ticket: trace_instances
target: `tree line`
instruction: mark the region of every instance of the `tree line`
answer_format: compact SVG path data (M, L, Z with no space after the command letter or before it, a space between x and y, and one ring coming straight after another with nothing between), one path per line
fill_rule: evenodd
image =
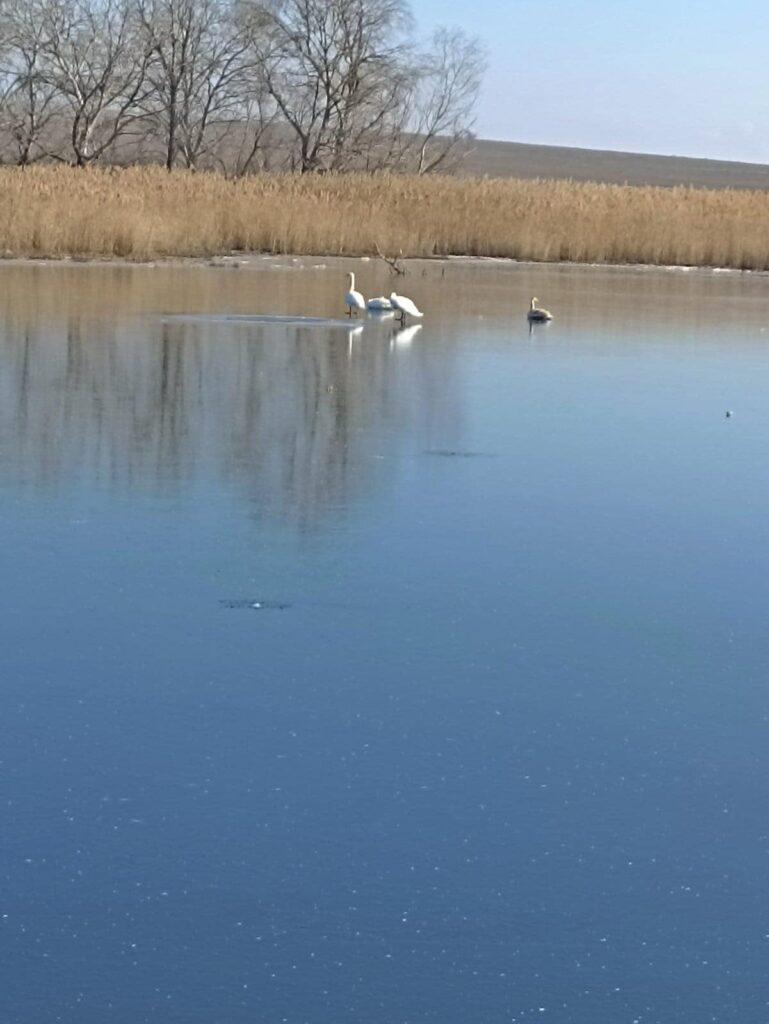
M457 29L439 28L425 44L416 37L412 14L406 0L0 0L0 153L4 161L25 165L40 161L64 161L81 167L100 162L163 162L168 169L216 167L233 174L286 169L301 172L400 169L422 174L447 169L460 157L472 135L474 112L486 64L480 42Z

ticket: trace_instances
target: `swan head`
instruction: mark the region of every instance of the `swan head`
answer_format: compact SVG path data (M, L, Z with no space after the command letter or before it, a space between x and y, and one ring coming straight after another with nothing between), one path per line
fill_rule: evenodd
M351 290L353 287L354 289L355 279L355 274L352 272L348 272L347 276L350 283Z
M533 311L536 307L539 301L537 297L533 297L531 300L531 308Z

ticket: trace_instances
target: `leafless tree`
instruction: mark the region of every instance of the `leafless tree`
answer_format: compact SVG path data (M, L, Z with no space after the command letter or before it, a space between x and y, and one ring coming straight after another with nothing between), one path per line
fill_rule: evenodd
M166 167L215 164L237 175L281 166L300 171L410 169L422 174L451 168L472 136L473 115L485 64L479 43L458 30L439 29L428 52L420 53L414 43L408 0L0 0L0 142L22 164L69 154L73 164L84 165L100 159L156 160L161 149Z
M171 169L180 155L187 168L194 168L204 153L217 150L236 122L242 95L242 85L249 48L245 26L234 15L233 6L224 0L138 0L137 8L146 46L151 55L149 77L152 84L151 109L154 123L159 126L163 136L166 168Z
M238 143L228 162L224 156L222 161L226 171L229 168L234 176L239 177L250 173L269 170L276 161L269 158L282 151L279 115L277 107L269 94L258 89L244 93L238 119Z
M0 101L0 123L9 138L17 164L26 165L47 156L51 138L50 128L56 112L59 95L57 88L46 73L44 6L37 0L28 3L8 5L2 12L2 49L0 56L2 83Z
M472 136L474 113L486 66L485 52L480 42L458 29L439 28L434 34L430 51L423 55L415 80L411 103L410 125L416 145L416 171L420 174L446 169L460 154Z
M295 141L295 166L300 172L344 169L359 164L364 157L377 151L400 127L408 80L407 62L403 59L404 31L409 23L408 9L403 0L257 0L251 7L260 22L254 45L255 65Z
M147 55L137 43L136 26L132 16L130 0L46 0L42 22L48 81L55 87L68 111L69 138L75 164L82 166L97 160L132 128L142 115L138 105L146 88Z

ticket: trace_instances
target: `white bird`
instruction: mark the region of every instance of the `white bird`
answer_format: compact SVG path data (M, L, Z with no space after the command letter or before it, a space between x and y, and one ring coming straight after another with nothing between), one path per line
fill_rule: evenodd
M393 305L390 299L385 296L370 298L367 303L367 310L374 312L390 311L393 309Z
M351 271L348 275L349 281L349 289L343 298L348 310L348 316L352 316L353 310L366 310L366 303L362 294L355 290L355 275Z
M538 305L539 300L533 296L527 316L529 321L538 322L550 321L554 318L551 313Z
M421 318L423 314L409 297L397 295L394 291L390 297L390 301L394 309L400 312L400 317L401 323L405 323L406 315Z

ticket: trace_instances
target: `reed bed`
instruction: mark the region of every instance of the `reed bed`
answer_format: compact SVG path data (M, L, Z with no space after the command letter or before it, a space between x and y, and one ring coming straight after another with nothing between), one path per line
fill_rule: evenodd
M513 258L522 260L715 266L761 270L769 269L769 192L641 187L545 181L427 178L381 175L275 175L233 180L211 173L166 172L156 168L90 169L37 167L0 169L0 254L9 257L117 257L133 260L220 255L234 251L319 255L374 255L377 251L414 257L458 255Z

